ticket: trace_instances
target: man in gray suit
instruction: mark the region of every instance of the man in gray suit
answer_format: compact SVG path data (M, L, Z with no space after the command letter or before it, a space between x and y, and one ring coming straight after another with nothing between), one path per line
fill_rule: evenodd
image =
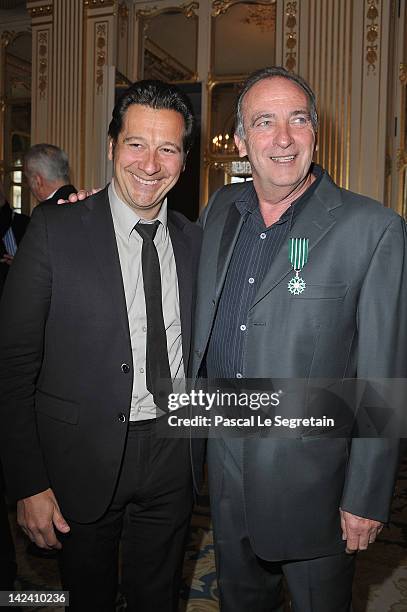
M214 379L292 379L343 379L402 378L406 376L407 330L405 312L407 293L405 223L396 213L367 198L337 187L324 169L312 163L317 127L315 96L306 82L281 68L267 68L249 76L239 97L235 141L241 157L249 156L254 182L223 187L212 196L202 220L205 227L198 286L193 376ZM318 435L297 435L295 439L211 438L208 444L209 474L221 608L223 612L282 611L282 576L286 576L294 612L347 612L350 608L355 552L366 549L375 539L388 517L398 458L398 442L388 439L329 437ZM306 246L301 262L289 257L289 244L300 245Z

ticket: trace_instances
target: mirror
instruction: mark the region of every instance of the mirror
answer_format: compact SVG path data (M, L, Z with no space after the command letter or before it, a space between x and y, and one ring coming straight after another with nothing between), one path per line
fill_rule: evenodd
M236 2L225 8L215 9L212 14L212 72L218 77L244 74L248 74L257 69L275 63L275 40L276 6L274 0L263 2Z
M175 7L152 13L145 11L139 11L140 29L140 41L141 47L139 55L140 59L139 74L143 79L159 79L169 82L192 82L197 80L197 55L198 19L191 7L189 11L185 11L180 7Z

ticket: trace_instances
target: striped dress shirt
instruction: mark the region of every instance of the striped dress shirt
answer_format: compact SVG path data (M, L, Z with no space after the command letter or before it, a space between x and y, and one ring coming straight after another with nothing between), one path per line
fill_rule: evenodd
M244 351L248 312L259 288L275 257L283 245L287 245L287 259L288 255L287 237L296 220L319 183L322 174L317 167L314 174L319 175L306 192L285 211L279 220L267 228L260 213L257 195L252 182L248 182L247 187L235 204L239 212L245 219L240 231L229 266L219 303L206 358L207 377L211 379L223 379L244 378Z

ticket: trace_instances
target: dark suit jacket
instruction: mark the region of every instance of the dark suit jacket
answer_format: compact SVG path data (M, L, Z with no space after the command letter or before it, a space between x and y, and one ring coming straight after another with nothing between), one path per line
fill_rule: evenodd
M121 464L129 417L133 377L132 354L123 284L117 247L107 193L105 189L84 202L65 206L43 205L35 209L29 229L13 264L5 289L0 311L0 382L2 422L7 424L0 433L4 470L10 497L20 499L52 487L65 517L81 522L92 522L103 514L111 500ZM183 356L187 370L189 358L193 293L200 242L201 230L180 214L168 211L168 225L176 262L179 286ZM5 310L8 314L7 324L3 325ZM130 365L129 372L122 364Z
M295 223L290 237L309 237L309 259L302 273L307 285L303 294L293 295L288 292L287 283L293 275L288 256L288 244L282 247L258 291L248 314L243 374L245 378L286 379L307 379L340 380L344 378L405 378L407 371L407 316L406 230L404 221L392 211L367 198L338 188L326 173ZM384 439L344 439L340 433L328 439L312 434L297 434L297 439L245 439L243 473L247 522L253 548L260 557L271 560L301 558L330 554L343 550L338 507L357 515L387 521L398 456L396 442ZM243 220L234 204L244 186L223 187L208 204L198 281L196 323L192 375L196 377L202 366L218 303L231 257ZM284 396L281 402L281 413L284 417Z
M6 251L2 238L5 234L11 225L16 242L18 247L20 243L30 220L30 217L26 215L16 213L13 215L9 204L7 202L0 210L0 260ZM10 266L4 263L0 263L0 296L1 296L5 280L7 276Z
M57 204L59 199L64 199L64 200L68 199L69 195L73 193L77 193L76 189L73 185L67 184L69 185L64 185L58 189L54 195L50 198L38 204Z

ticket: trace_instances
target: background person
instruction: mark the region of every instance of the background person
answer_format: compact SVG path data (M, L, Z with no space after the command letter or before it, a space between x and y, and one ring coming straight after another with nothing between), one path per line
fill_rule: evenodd
M69 163L67 155L64 151L55 145L42 143L34 145L29 149L24 158L24 173L33 196L37 199L39 203L57 203L59 199L67 199L69 195L76 192L75 187L70 183L69 170Z

